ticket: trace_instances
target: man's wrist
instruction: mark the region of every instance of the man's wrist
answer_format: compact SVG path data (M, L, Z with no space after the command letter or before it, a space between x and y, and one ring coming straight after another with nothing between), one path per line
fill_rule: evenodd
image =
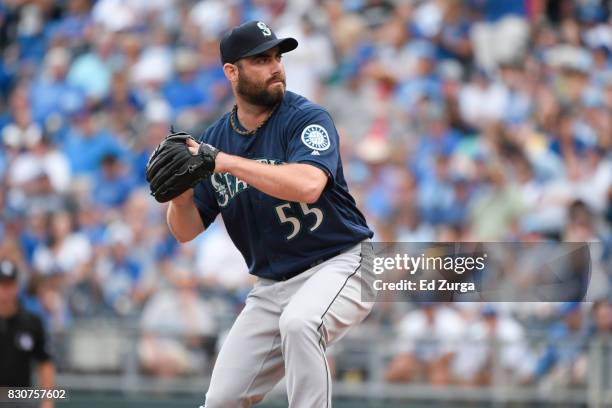
M180 208L184 208L193 205L193 189L189 189L182 193L182 194L171 200L171 203L176 207Z
M217 155L215 159L215 166L214 173L231 173L231 167L233 155L228 154L220 151Z

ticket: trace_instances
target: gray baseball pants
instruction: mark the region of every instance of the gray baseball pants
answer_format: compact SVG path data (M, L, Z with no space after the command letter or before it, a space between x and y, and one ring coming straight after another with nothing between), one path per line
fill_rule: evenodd
M286 281L258 280L247 298L244 309L238 316L220 350L213 372L205 403L205 408L235 408L250 407L263 399L268 392L285 376L290 408L331 408L331 377L325 353L326 347L341 338L350 328L363 320L371 310L373 302L366 302L361 299L373 300L375 294L371 293L362 295L362 290L371 290L373 277L371 265L373 257L372 245L369 241L365 241L344 252Z

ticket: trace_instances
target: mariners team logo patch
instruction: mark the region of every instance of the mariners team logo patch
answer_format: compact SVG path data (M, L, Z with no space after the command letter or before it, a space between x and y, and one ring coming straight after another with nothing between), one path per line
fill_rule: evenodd
M330 139L328 133L325 128L319 125L314 124L306 127L303 131L301 135L301 140L307 147L316 151L324 151L328 149L331 144Z

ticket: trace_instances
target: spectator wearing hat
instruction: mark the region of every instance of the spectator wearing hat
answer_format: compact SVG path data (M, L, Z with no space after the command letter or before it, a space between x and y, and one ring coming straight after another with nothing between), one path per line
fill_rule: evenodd
M7 259L1 259L0 264L0 387L31 387L33 363L36 363L38 380L40 388L49 389L55 387L55 368L50 354L45 332L40 318L24 309L18 299L18 270L15 263ZM46 401L44 407L49 408L53 406L52 402Z

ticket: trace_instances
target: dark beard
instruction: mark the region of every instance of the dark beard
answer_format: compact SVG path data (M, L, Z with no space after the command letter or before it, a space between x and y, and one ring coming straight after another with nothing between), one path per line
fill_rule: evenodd
M284 96L286 86L285 77L277 77L271 78L267 83L258 83L249 79L246 75L239 71L239 78L237 83L236 92L249 103L257 106L272 107L279 103ZM267 87L270 81L277 80L282 78L283 89L276 89L269 91Z

